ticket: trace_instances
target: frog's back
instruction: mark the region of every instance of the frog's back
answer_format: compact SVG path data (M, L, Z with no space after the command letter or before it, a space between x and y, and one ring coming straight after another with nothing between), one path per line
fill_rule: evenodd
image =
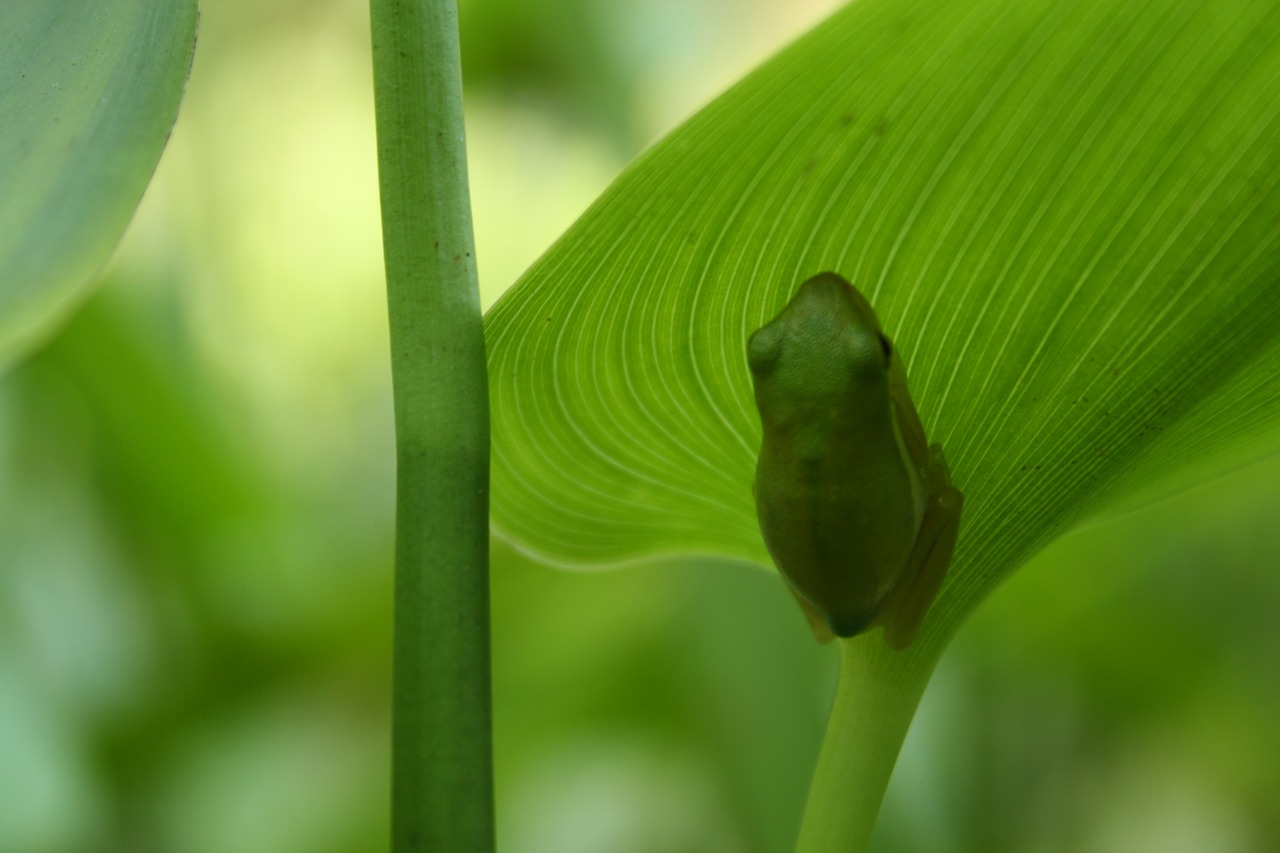
M911 552L918 527L916 500L909 487L911 472L898 452L866 452L866 448L846 447L805 458L782 459L762 449L755 486L760 525L767 546L775 562L794 589L822 614L834 633L849 637L868 627L877 614L877 609Z

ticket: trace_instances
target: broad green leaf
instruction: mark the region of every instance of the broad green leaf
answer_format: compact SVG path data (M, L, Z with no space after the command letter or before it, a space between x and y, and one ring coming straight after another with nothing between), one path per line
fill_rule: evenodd
M494 430L493 511L496 530L539 557L578 565L711 552L768 565L755 522L750 490L759 433L745 361L745 337L781 307L801 280L825 268L840 271L868 294L903 355L929 435L943 443L967 503L959 546L948 580L916 643L904 653L890 652L875 634L844 644L843 670L797 849L806 853L862 850L918 698L948 637L987 592L1050 537L1110 504L1210 473L1277 446L1280 381L1280 6L1270 2L1116 2L859 0L713 104L635 164L488 316Z
M839 271L867 294L903 357L929 437L942 443L967 504L956 555L942 591L912 647L892 653L874 634L842 643L842 674L799 836L798 853L863 850L905 731L945 642L981 598L1049 538L1110 505L1202 476L1280 445L1280 5L1271 0L857 0L717 100L633 165L486 318L491 356L494 529L535 555L573 565L712 553L768 565L751 506L751 484L759 433L745 359L745 337L781 309L799 282L822 269Z
M113 0L87 3L76 0L8 0L0 5L0 225L0 370L18 356L82 298L123 232L153 172L174 121L192 56L197 15L196 0Z
M1206 475L1280 445L1280 5L1268 0L1163 0L1143 2L1028 0L857 0L763 66L638 160L489 314L494 440L494 529L538 557L566 564L613 563L682 554L719 554L767 565L750 494L759 431L745 358L745 338L784 304L800 281L821 270L839 270L867 294L905 358L913 394L932 440L942 441L967 507L956 560L923 634L935 646L1002 577L1055 534L1120 498Z

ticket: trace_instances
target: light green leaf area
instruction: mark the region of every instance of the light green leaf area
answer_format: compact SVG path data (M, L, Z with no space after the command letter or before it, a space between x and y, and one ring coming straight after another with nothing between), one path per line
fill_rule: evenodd
M101 269L124 230L149 181L175 119L193 52L197 12L195 0L6 0L0 4L0 204L0 369L13 361L77 303Z
M801 281L822 270L840 271L867 295L900 351L929 437L943 445L967 504L956 559L924 633L943 636L1007 573L1056 534L1118 500L1186 483L1280 446L1280 4L1265 0L1081 0L857 0L745 79L634 163L488 315L494 426L493 515L496 532L545 560L580 565L712 553L768 565L750 493L760 432L745 356L746 337L783 307Z

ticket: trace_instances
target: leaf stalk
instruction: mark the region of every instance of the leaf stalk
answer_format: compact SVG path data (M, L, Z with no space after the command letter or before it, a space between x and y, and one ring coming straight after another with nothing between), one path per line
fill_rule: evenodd
M900 652L888 649L878 631L839 642L841 659L836 693L803 816L795 853L861 853L866 849L901 746L938 657L937 645L921 641Z

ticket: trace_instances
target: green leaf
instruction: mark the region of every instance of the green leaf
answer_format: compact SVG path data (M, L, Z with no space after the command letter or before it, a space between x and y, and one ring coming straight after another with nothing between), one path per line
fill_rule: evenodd
M745 358L746 336L781 309L800 282L823 269L841 272L867 295L902 355L927 434L942 444L967 506L951 571L915 642L904 652L889 651L876 632L843 642L840 683L799 835L800 853L854 853L864 849L905 732L941 650L968 613L1014 568L1059 532L1099 511L1221 470L1280 445L1280 5L1270 0L969 0L857 0L718 99L635 163L490 313L494 528L537 557L572 565L712 553L768 565L750 494L759 432Z
M0 189L0 368L19 356L82 298L122 234L147 185L174 121L193 52L197 12L195 0L117 0L92 4L68 0L6 0L0 11Z
M496 531L542 559L569 564L612 563L685 554L718 554L767 565L750 492L760 433L745 360L746 336L781 309L800 281L823 269L841 272L867 294L905 359L913 393L931 440L941 441L967 505L956 560L920 639L935 652L967 612L1020 562L1062 530L1120 499L1210 474L1280 445L1280 6L1269 0L1160 0L1156 2L1025 0L858 0L771 60L638 160L489 314L494 452L493 520Z

